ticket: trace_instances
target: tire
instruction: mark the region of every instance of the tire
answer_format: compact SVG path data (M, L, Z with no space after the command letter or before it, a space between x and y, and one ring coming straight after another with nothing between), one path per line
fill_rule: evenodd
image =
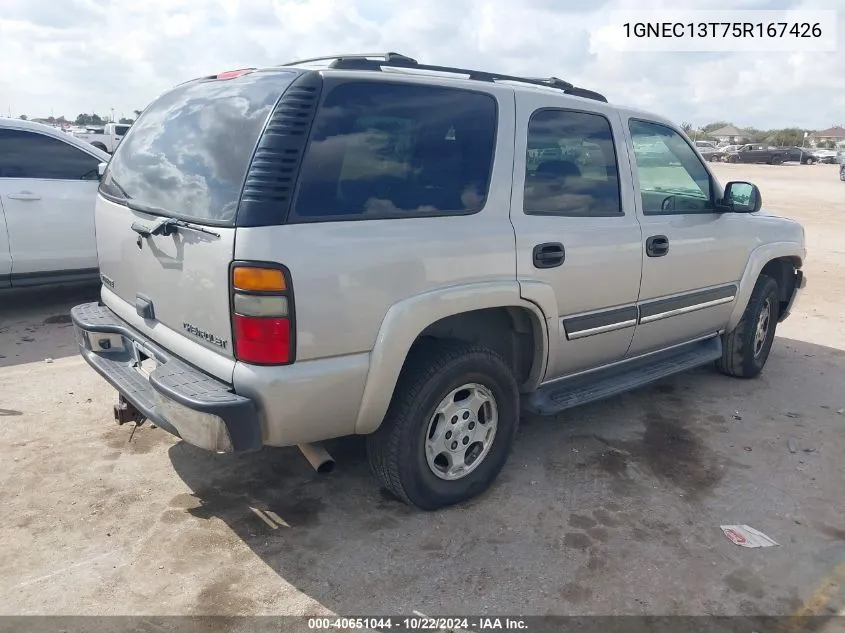
M783 158L780 156L773 156L770 162L774 165L779 165L783 163Z
M723 336L723 354L716 364L718 370L726 375L748 379L758 376L765 365L773 344L779 313L779 286L774 279L766 275L761 275L756 282L747 306L737 326ZM767 323L763 337L758 339L758 327L763 321L764 310L768 310Z
M102 151L107 151L107 149L105 145L101 143L97 142L93 143L91 145Z
M457 341L435 341L412 351L400 376L385 418L378 430L367 438L367 452L371 468L384 487L405 503L430 511L472 499L487 489L504 466L515 438L519 419L519 392L511 370L498 354L486 348ZM451 437L462 443L462 437L472 435L472 419L476 419L474 432L477 438L485 423L478 411L488 411L486 425L495 421L495 428L485 452L481 442L470 441L462 454L458 443L457 453L470 456L473 451L481 451L465 475L447 480L449 463L444 466L443 455L448 456L450 446L445 438L452 428L458 429ZM492 399L497 415L493 417L486 405L481 406L469 420L461 421L463 415L460 411L448 419L437 413L443 402L450 402L445 409L451 416L451 402L459 402L464 391L459 389L466 385L482 386ZM440 432L442 423L444 443L433 447L431 453L426 452L427 438ZM449 426L454 418L459 420L455 427ZM444 468L440 475L436 474L435 468ZM456 400L448 400L453 394Z
M845 165L841 165L839 173L840 181L845 181Z

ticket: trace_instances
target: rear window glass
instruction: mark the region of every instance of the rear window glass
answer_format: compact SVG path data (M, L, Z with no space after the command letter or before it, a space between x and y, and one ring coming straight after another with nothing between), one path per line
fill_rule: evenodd
M255 72L234 79L193 82L176 88L153 103L129 129L111 160L101 186L102 193L159 214L219 224L233 223L246 172L259 137L267 119L280 95L296 75L290 72Z
M308 149L301 168L298 193L290 221L344 220L474 213L483 207L487 196L496 140L497 107L492 95L458 89L384 82L351 82L337 86L329 92L316 117Z

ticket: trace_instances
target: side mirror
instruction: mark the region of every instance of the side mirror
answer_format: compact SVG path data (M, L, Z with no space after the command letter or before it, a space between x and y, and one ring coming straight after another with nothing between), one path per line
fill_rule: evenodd
M100 164L99 162L97 169L99 178L102 178L107 166L107 162L101 162Z
M740 181L731 181L726 186L724 192L723 204L733 212L744 213L753 213L759 211L762 205L762 200L760 192L757 186L751 183Z

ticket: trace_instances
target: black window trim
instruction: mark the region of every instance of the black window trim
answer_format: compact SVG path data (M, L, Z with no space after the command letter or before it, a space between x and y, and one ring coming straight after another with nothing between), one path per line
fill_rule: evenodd
M37 130L7 126L0 126L0 131L4 131L21 132L35 135L50 139L67 146L82 153L98 162L95 171L98 167L100 162L104 162L100 158L84 149L73 144L62 138ZM0 179L31 180L45 180L59 182L84 182L97 181L98 177L88 178L56 178L34 177L25 176L19 177L4 176L0 175Z
M635 184L637 196L640 200L643 216L691 215L710 215L719 212L717 207L715 179L705 162L701 160L699 154L690 143L689 139L677 129L666 123L638 117L628 117L627 124L632 143L631 148L633 163L637 175ZM708 176L710 193L709 201L712 207L699 210L673 210L654 212L647 211L642 203L642 191L640 187L639 169L633 145L634 136L631 130L631 122L639 122L658 126L668 130L679 136L690 148Z
M307 217L298 216L295 212L302 182L302 168L299 172L289 208L281 224L306 224L330 222L351 222L408 219L418 219L471 216L482 212L487 208L493 186L495 164L499 148L500 114L498 98L493 92L472 88L449 86L422 82L404 81L392 77L388 79L374 78L354 78L335 76L324 76L322 91L303 154L303 158L308 154L314 134L314 126L329 94L340 85L352 83L383 84L406 86L431 87L450 91L483 95L493 101L494 110L494 141L490 165L490 174L484 199L479 208L459 211L429 212L425 213L367 214L341 214Z
M523 214L539 217L561 217L585 219L596 218L614 218L626 216L623 203L621 176L621 172L619 164L619 154L616 137L611 119L603 113L588 109L565 107L543 106L533 111L529 117L526 129L526 164L527 160L528 141L530 137L531 123L536 115L545 111L574 113L594 115L602 118L607 122L611 135L611 140L613 147L613 157L616 168L617 190L619 205L619 213L609 214L589 215L561 212L550 212L542 213L525 211L524 202L525 183L523 180L523 190L522 194L523 204ZM525 171L527 172L527 163Z

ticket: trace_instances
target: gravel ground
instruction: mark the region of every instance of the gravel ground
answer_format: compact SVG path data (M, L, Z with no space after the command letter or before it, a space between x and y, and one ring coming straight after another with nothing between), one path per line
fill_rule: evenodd
M0 297L0 614L389 614L393 613L562 614L790 614L804 606L816 612L845 610L845 513L842 490L845 443L845 185L838 181L835 166L715 165L721 179L748 179L760 185L766 207L804 222L809 241L808 285L791 318L781 326L766 372L755 381L732 380L704 368L632 393L550 418L525 419L512 457L495 486L484 496L464 506L432 514L414 511L384 495L368 472L360 437L329 444L339 463L334 475L317 476L295 449L274 449L248 456L218 456L195 449L152 427L115 426L111 418L113 392L76 354L67 312L72 305L96 295L96 289L60 294ZM747 523L774 538L781 546L757 550L735 547L719 531L724 523Z

